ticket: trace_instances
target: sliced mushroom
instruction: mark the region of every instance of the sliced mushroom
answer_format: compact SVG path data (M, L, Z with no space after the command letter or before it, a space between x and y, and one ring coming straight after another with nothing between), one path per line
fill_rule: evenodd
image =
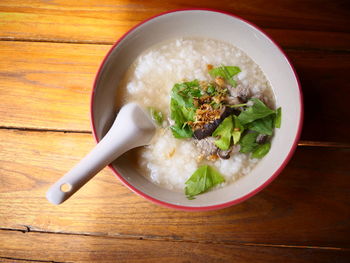
M212 134L215 130L225 118L232 114L235 110L229 107L224 107L219 119L217 119L212 122L205 124L203 128L196 129L193 136L195 139L200 140L212 135Z

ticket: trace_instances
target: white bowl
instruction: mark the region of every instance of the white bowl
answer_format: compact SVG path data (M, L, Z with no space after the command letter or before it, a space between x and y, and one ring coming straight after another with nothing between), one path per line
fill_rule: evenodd
M244 51L249 56L259 65L270 82L275 95L277 105L282 107L282 125L280 129L276 129L269 154L260 161L250 174L243 177L236 182L221 188L199 195L193 200L188 200L183 193L174 192L157 186L138 173L132 165L123 157L114 162L110 167L120 180L133 191L151 201L158 204L177 209L193 211L219 209L236 204L256 194L270 183L283 169L291 157L297 145L301 130L303 114L302 95L300 85L295 72L283 51L268 36L255 26L248 22L233 15L212 10L197 10L181 10L164 13L147 20L136 26L117 41L105 58L97 74L94 85L91 102L91 118L94 136L98 142L109 129L117 111L116 98L119 92L117 88L119 82L128 68L143 51L160 42L171 39L182 37L201 37L220 40L230 43Z

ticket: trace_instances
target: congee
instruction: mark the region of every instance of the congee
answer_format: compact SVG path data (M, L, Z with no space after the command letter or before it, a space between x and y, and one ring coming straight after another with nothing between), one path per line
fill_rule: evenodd
M136 102L149 112L158 127L151 144L136 150L138 169L154 183L175 191L184 191L189 200L213 188L220 187L237 180L251 171L258 161L268 153L275 128L279 128L281 123L281 108L276 108L274 95L269 82L259 66L244 52L231 44L211 39L189 38L180 38L156 45L142 53L131 66L125 75L120 88L124 90L123 103Z

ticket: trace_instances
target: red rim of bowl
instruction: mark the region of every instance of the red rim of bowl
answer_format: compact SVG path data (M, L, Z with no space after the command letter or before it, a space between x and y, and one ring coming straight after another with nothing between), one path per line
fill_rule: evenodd
M130 184L116 171L112 165L108 166L125 186L137 194L154 203L166 207L184 211L205 211L221 209L237 204L246 200L255 195L271 183L281 172L290 160L296 149L300 136L302 128L304 111L303 100L303 96L299 79L293 66L285 53L282 49L272 38L256 25L236 15L224 11L213 9L198 8L194 9L178 9L160 13L145 20L134 26L118 39L103 59L95 78L91 95L90 113L91 123L94 137L97 143L99 141L96 134L96 129L93 116L94 96L98 79L99 79L102 69L107 59L111 53L126 36L141 25L157 17L172 13L186 11L206 11L218 13L230 16L245 22L259 31L271 41L279 50L284 56L292 70L297 82L299 90L300 102L301 109L300 110L300 119L298 125L298 131L292 146L286 158L272 176L264 183L257 188L245 195L237 199L224 203L215 205L207 206L194 207L177 205L165 202L154 198L144 193Z

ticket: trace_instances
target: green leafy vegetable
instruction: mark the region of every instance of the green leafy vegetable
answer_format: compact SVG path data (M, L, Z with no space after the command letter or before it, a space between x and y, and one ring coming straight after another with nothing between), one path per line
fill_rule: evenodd
M260 145L256 147L252 154L252 158L256 158L260 159L264 157L269 151L271 147L271 143L269 142L266 143L261 145Z
M231 142L232 130L233 128L232 115L228 116L230 117L225 118L223 122L219 125L213 133L212 136L217 137L215 136L220 136L220 138L214 142L216 146L222 150L228 150L230 146Z
M217 67L210 70L209 73L211 76L215 77L219 76L225 78L226 76L231 77L232 77L240 72L241 72L240 68L235 66L219 66L221 67Z
M213 101L209 104L214 108L212 109L217 109L221 107L222 105L222 103L217 103Z
M157 110L153 107L150 107L148 108L152 118L156 123L157 125L161 125L163 121L164 118L162 112Z
M223 176L215 169L213 167L206 165L202 165L204 166L199 167L185 183L186 184L185 191L186 196L190 199L193 199L194 196L205 192L216 185L221 183L225 181Z
M211 94L215 93L216 90L214 85L210 84L209 84L207 88L207 91L206 91L209 95L213 95Z
M242 125L241 124L237 116L233 115L234 119L233 121L234 123L233 133L232 131L233 140L234 144L237 144L239 141L244 130L244 126Z
M175 138L190 138L193 134L191 129L186 123L194 120L195 110L193 103L193 97L197 97L201 96L201 91L199 87L199 81L195 80L191 82L186 82L178 84L175 84L172 90L171 97L170 110L171 114L170 115L171 119L175 121L175 125L171 126L172 132Z
M192 137L193 133L193 132L189 126L187 125L182 126L184 127L180 127L176 125L174 125L170 127L170 128L174 137L178 139L188 138Z
M257 137L259 134L255 132L250 132L252 133L246 133L241 139L239 143L241 148L240 147L240 152L243 153L248 153L253 151L259 145L256 142Z
M236 81L232 79L232 77L240 72L241 72L240 68L235 66L219 66L221 67L217 67L210 70L209 73L212 77L221 77L228 81L231 86L235 87L236 85Z
M171 119L175 121L176 125L181 126L187 121L187 116L184 116L182 109L183 108L179 106L176 100L172 99L171 100L170 107L171 115L170 113Z
M276 111L275 126L276 128L280 128L281 124L281 119L282 115L281 108L280 106Z
M244 111L242 111L238 117L242 125L244 125L252 122L258 119L260 119L275 113L275 111L269 108L260 100L256 98L249 99L254 103L251 107L249 107Z
M175 121L175 125L174 125L170 127L175 138L188 138L192 136L193 134L192 130L185 124L189 121L193 121L195 112L195 108L187 108L178 104L176 100L172 99L171 100L170 107L171 115L171 119Z
M193 100L194 97L200 97L202 94L198 80L193 80L195 81L188 82L178 83L173 86L171 93L171 98L175 100L180 106L190 107L194 107Z
M272 135L274 127L274 117L276 117L272 114L263 118L255 120L248 125L249 129L255 131L259 133L268 135Z
M193 121L194 120L195 112L196 112L195 108L192 108L180 107L181 111L183 116L186 121L185 122L189 121Z
M227 105L228 107L233 108L244 107L248 105L245 103L243 104L239 104L231 105Z

